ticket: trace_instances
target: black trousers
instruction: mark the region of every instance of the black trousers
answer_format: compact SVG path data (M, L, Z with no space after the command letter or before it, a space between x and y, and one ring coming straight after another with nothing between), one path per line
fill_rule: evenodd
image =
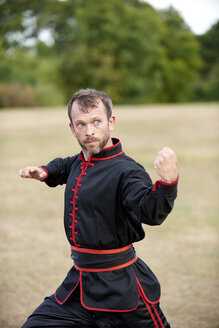
M83 308L80 302L80 289L77 287L75 291L63 305L59 305L56 301L54 295L45 298L44 302L32 313L22 327L23 328L37 328L39 327L44 328L48 327L53 328L89 328L144 328L171 328L160 308L158 303L155 305L145 304L141 298L137 309L129 312L114 312L92 311Z

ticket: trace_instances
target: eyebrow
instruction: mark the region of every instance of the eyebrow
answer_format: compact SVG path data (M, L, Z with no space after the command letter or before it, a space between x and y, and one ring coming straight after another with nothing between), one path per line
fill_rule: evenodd
M72 122L76 123L85 123L85 121L81 119L76 119L76 120ZM98 120L102 120L102 118L100 117L94 117L90 120L93 121Z

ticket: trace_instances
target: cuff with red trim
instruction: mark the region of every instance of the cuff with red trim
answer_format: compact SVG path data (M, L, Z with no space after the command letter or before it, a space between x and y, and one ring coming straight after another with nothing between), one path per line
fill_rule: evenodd
M153 190L154 192L157 188L158 187L162 186L161 185L161 184L167 186L172 186L177 184L179 179L179 174L177 178L175 181L174 181L170 183L164 182L166 181L158 180L154 183L152 191Z

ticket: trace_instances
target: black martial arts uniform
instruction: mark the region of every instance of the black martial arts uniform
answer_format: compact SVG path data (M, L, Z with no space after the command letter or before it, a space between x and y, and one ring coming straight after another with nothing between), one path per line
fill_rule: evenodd
M158 280L149 268L136 254L132 244L143 239L145 234L141 224L158 225L163 222L172 209L177 193L177 181L170 184L158 180L153 186L149 176L143 167L132 159L124 154L119 139L113 139L113 146L105 149L85 161L82 153L65 159L57 158L42 168L47 172L46 184L52 188L66 183L64 221L66 234L71 247L71 254L74 264L68 273L66 278L53 295L46 299L34 313L28 319L22 328L39 327L133 327L154 327L159 328L170 327L159 307L160 287Z

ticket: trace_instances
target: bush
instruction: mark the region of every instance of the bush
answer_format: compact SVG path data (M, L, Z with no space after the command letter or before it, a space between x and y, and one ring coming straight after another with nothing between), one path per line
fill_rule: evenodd
M26 106L30 106L34 105L34 96L33 87L29 85L28 86L24 86L16 83L12 83L8 84L1 84L0 87L0 107L15 107Z

